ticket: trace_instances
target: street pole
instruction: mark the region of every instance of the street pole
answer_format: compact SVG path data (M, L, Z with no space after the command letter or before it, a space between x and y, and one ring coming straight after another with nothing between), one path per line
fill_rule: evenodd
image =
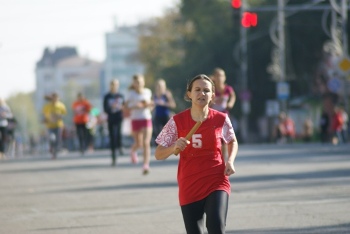
M286 80L286 71L285 52L285 13L284 9L285 5L285 1L283 0L278 0L278 40L279 56L280 76L280 82L285 82ZM287 108L287 101L283 99L282 101L281 99L281 110L286 112Z
M334 50L335 54L339 59L343 59L348 58L348 46L347 23L348 18L347 14L348 8L348 0L340 0L340 4L335 0L330 0L330 2L332 9L331 32L332 37L332 41L334 45ZM346 74L343 74L343 98L345 110L348 112L349 110L348 97L349 99L348 82L346 78Z
M247 60L247 28L246 28L242 26L240 28L240 37L241 59L241 67L240 65L241 71L241 92L246 92L247 90L248 85L247 74L248 67ZM240 125L241 127L241 136L244 142L245 141L246 141L248 134L248 114L250 110L250 105L249 100L242 100L241 106L242 110L242 117ZM244 0L241 4L240 18L242 19L244 13L246 8L246 4Z
M347 12L348 4L348 0L342 0L341 10L342 24L342 44L343 54L344 56L348 56L348 46L347 29L347 23L348 17Z
M341 8L342 28L342 44L343 58L345 58L349 57L348 48L347 28L347 23L348 17L347 13L348 5L348 0L342 0ZM348 82L346 78L346 75L344 75L344 100L345 110L348 114L349 112L349 106L348 101L349 95L348 90L349 90L348 86Z

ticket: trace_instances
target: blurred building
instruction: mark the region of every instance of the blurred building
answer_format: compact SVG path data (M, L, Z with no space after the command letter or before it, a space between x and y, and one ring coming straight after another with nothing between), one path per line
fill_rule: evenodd
M37 110L39 113L45 101L44 96L53 92L57 92L62 100L68 102L66 105L76 98L77 92L83 92L91 101L97 105L100 103L100 98L99 94L100 88L100 78L103 67L102 63L85 58L78 55L76 48L72 47L60 47L52 51L48 48L45 49L42 58L36 63L36 83L35 102Z
M109 84L111 80L116 79L120 80L120 92L125 93L127 89L131 83L132 77L135 73L139 73L143 74L144 70L144 66L137 60L138 46L139 46L138 37L138 27L117 27L116 25L114 31L106 33L106 55L104 69L104 74L101 80L101 93L103 94L109 91Z
M37 111L40 112L45 101L44 96L54 91L58 93L62 100L67 104L76 97L76 92L82 91L93 104L97 108L101 109L103 95L108 92L110 80L117 79L120 81L120 91L125 94L132 81L132 76L137 73L144 74L144 67L137 59L138 49L139 45L138 38L138 26L120 27L115 26L114 30L105 34L106 55L105 62L101 63L79 55L75 47L59 47L53 50L45 47L42 57L36 64L36 83L35 102Z

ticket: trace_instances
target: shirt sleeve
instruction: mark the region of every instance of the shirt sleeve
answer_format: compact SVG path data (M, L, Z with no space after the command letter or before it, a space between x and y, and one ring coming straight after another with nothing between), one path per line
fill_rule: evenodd
M228 116L227 114L226 117L222 130L223 139L226 144L232 141L235 137L235 133L231 123L231 121Z
M232 86L228 85L227 84L226 89L227 94L231 94L230 95L233 93L235 93L235 92Z
M168 147L174 144L175 142L178 138L177 128L175 122L173 118L171 118L163 128L162 130L157 137L155 141L156 141L157 144L162 146L164 147Z

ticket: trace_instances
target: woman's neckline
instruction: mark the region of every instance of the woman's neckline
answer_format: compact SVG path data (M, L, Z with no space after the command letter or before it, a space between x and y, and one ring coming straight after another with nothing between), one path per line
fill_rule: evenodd
M204 122L208 117L210 112L210 108L208 108L208 112L203 114L205 115L203 116L194 116L194 113L192 112L192 108L190 108L190 114L191 118L194 122L198 122L199 121Z

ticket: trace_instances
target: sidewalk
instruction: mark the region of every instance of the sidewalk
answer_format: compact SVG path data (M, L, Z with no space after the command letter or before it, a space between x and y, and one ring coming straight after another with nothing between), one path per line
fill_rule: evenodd
M178 204L176 176L178 158L174 156L165 161L156 161L152 158L150 175L142 176L142 164L132 165L128 156L119 157L117 167L110 167L109 151L97 151L82 157L75 153L58 156L58 160L50 160L49 156L45 157L28 157L0 161L0 173L1 177L0 190L0 233L74 233L167 234L185 234L180 208ZM232 189L227 224L227 233L239 233L243 234L254 233L350 233L350 145L336 146L314 144L310 145L241 145L235 166L238 173L231 177Z

